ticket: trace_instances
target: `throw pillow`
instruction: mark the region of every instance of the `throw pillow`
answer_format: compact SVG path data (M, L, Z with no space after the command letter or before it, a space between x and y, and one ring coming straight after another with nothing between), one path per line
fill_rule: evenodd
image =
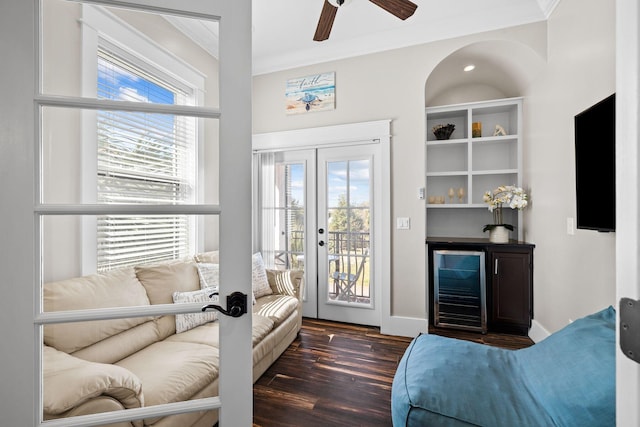
M262 257L260 252L256 252L252 257L252 285L253 293L255 298L259 298L263 296L272 294L273 292L269 284L266 271Z
M292 275L292 271L290 270L283 271L273 270L267 270L268 281L272 286L272 292L278 294L283 295L296 296L296 287L294 284L294 280L298 280L298 273Z
M217 320L217 312L212 310L200 313L192 313L178 314L175 316L176 328L176 333L180 333L191 329L203 324ZM205 304L217 302L217 298L210 299L209 295L214 292L214 288L207 288L188 292L173 292L173 299L174 303L187 303L200 302Z
M200 284L200 288L203 289L210 287L215 287L219 286L219 264L207 263L196 263L197 267L199 276Z

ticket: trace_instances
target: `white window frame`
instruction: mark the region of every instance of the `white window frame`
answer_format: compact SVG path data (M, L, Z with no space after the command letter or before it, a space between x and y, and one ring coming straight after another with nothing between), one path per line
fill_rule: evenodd
M110 51L139 68L159 77L188 94L184 105L193 106L204 106L205 76L200 72L101 6L82 4L82 93L85 98L97 98L97 53L100 48ZM86 110L82 116L82 140L93 144L82 144L82 203L95 203L97 196L97 119L95 110ZM83 217L82 244L82 274L91 274L97 270L97 227L96 216ZM204 186L199 184L200 171L203 170L204 122L198 119L195 134L194 172L190 179L193 184L195 199L188 202L195 203L204 201ZM198 229L202 227L203 217L191 218L189 240L191 252L203 251L204 242L199 237Z

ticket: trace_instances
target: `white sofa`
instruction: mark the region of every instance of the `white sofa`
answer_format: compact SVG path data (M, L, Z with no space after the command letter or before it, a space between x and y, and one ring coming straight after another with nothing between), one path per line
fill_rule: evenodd
M48 325L44 327L43 371L44 419L52 419L181 401L217 395L218 387L218 322L213 320L216 314L207 312L195 315L148 317ZM202 291L205 267L217 266L217 252L208 252L187 260L125 268L107 273L75 278L44 284L43 294L45 311L146 305L198 300L202 296L208 297L208 288ZM301 295L302 271L262 271L254 256L254 293L256 298L253 307L253 378L255 382L295 339L301 327L302 315ZM212 427L218 419L217 411L206 411L116 424L112 427L161 427ZM176 324L180 329L191 328L177 333ZM266 272L268 287L264 281Z

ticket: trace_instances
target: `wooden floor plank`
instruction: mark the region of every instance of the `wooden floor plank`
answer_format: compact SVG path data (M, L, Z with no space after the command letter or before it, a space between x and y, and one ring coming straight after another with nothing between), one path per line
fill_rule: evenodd
M300 333L294 342L254 385L254 427L323 426L347 427L362 426L370 427L391 425L390 399L393 376L400 360L412 338L382 335L379 328L304 318ZM492 334L484 335L470 332L438 329L429 332L441 335L512 349L527 347L533 343L526 337Z

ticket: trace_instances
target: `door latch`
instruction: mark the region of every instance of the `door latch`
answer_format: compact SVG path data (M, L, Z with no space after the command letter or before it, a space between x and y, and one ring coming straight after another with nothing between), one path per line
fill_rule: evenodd
M640 301L627 298L620 299L620 347L622 351L627 357L640 364Z
M232 317L241 317L242 315L247 313L247 295L237 291L227 296L227 309L215 304L210 304L202 308L203 312L209 309L214 309L220 312L225 315ZM213 292L209 297L213 297L214 295L218 295L218 292Z

